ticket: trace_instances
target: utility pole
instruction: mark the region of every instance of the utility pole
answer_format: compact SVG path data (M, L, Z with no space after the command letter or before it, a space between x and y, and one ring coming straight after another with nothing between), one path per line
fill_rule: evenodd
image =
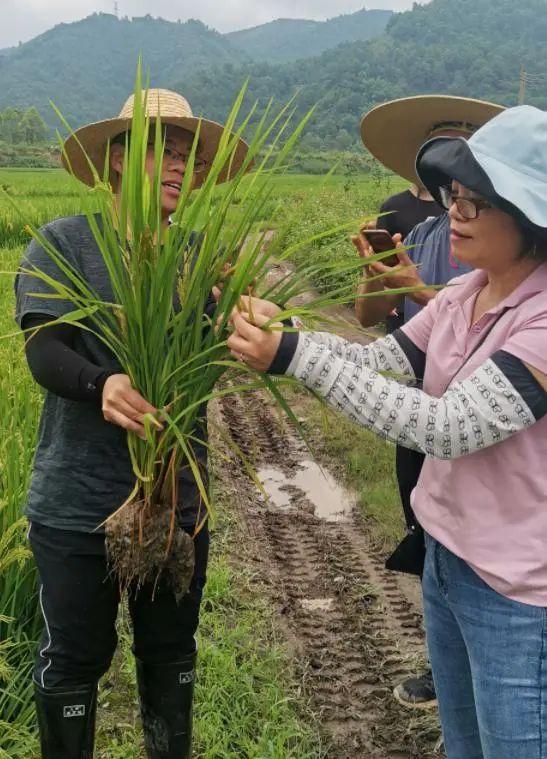
M521 65L520 76L519 90L518 101L518 105L523 105L525 101L526 87L526 81L527 75L523 65Z
M117 1L117 0L114 3L114 13L117 18L119 18L119 5Z

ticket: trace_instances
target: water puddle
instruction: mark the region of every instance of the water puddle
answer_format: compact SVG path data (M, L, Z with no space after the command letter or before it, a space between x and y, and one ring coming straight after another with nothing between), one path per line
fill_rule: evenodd
M305 610L310 611L331 611L334 603L334 598L319 598L315 599L301 599L301 605Z
M302 461L294 474L287 475L277 468L271 467L259 468L257 473L271 502L278 508L287 509L294 505L298 494L303 495L312 505L316 516L328 522L340 522L349 520L353 506L353 500L351 494L337 482L326 470L322 469L314 461Z

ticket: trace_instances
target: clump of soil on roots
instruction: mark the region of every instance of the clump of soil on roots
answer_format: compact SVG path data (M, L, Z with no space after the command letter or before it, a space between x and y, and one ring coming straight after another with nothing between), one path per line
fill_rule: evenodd
M110 566L124 588L136 582L140 587L147 582L157 583L162 575L172 587L178 603L188 590L194 570L195 559L194 542L191 536L180 527L172 508L160 504L145 507L143 500L129 502L106 522L106 545Z

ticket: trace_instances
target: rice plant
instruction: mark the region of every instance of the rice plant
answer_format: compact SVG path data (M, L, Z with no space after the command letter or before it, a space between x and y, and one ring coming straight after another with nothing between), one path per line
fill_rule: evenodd
M26 523L22 516L22 508L31 470L40 400L40 391L26 380L22 339L2 342L0 353L2 368L0 376L0 757L30 757L34 743L34 712L32 698L31 666L41 622L41 616L36 597L36 572L25 541ZM12 314L10 293L11 281L0 277L0 332L5 333L10 329ZM2 267L14 270L20 255L20 248L2 251Z
M29 230L55 262L61 275L57 281L38 271L26 272L47 282L53 296L69 300L75 309L61 319L92 331L107 345L134 386L160 413L145 416L146 440L128 432L128 444L136 482L129 499L106 521L107 543L111 560L124 586L135 579L142 583L164 571L178 594L184 594L192 573L192 541L177 524L178 480L176 475L182 466L190 467L200 491L202 508L196 533L201 529L212 507L194 451L198 421L204 404L219 394L265 388L294 420L275 382L232 361L226 347L226 326L231 309L238 307L242 295L265 294L283 304L307 287L300 269L272 288L265 284L270 254L264 250L263 235L255 232L257 222L272 193L272 178L283 170L310 115L294 126L292 102L275 112L272 102L253 126L247 154L238 166L241 137L249 130L256 109L242 115L243 88L229 115L217 151L201 187L193 190L192 177L199 141L199 128L186 167L178 207L166 232L162 227L160 197L165 134L158 119L153 125L146 113L147 90L143 89L139 65L135 90L135 105L130 136L126 141L120 194L117 198L109 182L108 161L102 178L90 162L95 178L93 192L83 191L80 200L112 283L114 302L104 302L34 225ZM292 308L280 317L298 313L311 318L316 307L353 297L348 288L337 291L299 309ZM221 391L217 386L218 379L228 369L253 374ZM216 312L205 314L212 288L224 278L224 287ZM147 147L153 139L155 175L151 182L145 168ZM343 223L329 234L345 233L349 225ZM227 171L231 174L229 183L217 184Z

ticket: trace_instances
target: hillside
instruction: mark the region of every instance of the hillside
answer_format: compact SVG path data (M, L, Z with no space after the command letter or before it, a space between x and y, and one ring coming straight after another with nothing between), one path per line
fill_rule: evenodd
M297 90L300 115L317 102L317 111L305 139L310 148L340 147L360 147L359 119L370 106L390 99L424 93L438 92L489 99L508 105L516 105L521 63L531 74L545 74L547 70L547 0L481 0L433 0L430 4L393 16L384 35L368 42L365 50L362 43L346 43L315 58L278 66L258 64L227 70L209 70L174 84L184 88L197 108L214 118L222 118L245 76L251 75L249 98L264 101L271 97L284 101ZM528 88L526 102L547 108L547 88Z
M547 108L547 63L547 0L454 0L436 0L404 13L392 14L383 34L366 42L344 42L318 56L282 64L251 60L253 35L266 35L261 43L272 53L274 42L280 50L292 34L311 35L317 42L326 28L330 42L336 39L335 29L358 32L358 20L365 22L372 10L323 22L280 21L233 35L221 35L199 22L173 23L148 17L130 20L100 13L73 24L63 24L0 57L0 111L7 106L36 106L50 125L59 126L47 102L52 99L75 126L116 113L131 90L138 53L143 50L145 66L151 67L151 84L178 90L189 98L195 112L222 121L246 78L250 77L249 102L257 98L264 103L272 97L283 103L298 90L299 115L317 103L317 111L304 137L307 150L361 149L358 126L363 112L379 102L414 94L439 92L490 99L508 105L516 105L521 64L534 78L526 92L526 102ZM247 53L235 46L234 40L249 35Z
M16 48L12 48L7 55L0 55L0 107L35 105L50 125L58 126L58 122L49 105L49 99L53 100L70 122L77 125L117 113L134 84L135 68L139 53L143 51L146 66L150 68L152 86L167 86L174 80L181 81L189 74L214 63L221 65L240 63L247 57L234 48L226 38L197 21L174 23L152 18L119 19L110 14L96 14L78 22L60 25Z
M393 13L392 11L364 9L355 13L343 15L324 22L305 20L281 19L260 26L231 33L226 36L233 45L253 59L265 62L283 63L316 56L344 42L369 40L383 33Z
M133 85L137 57L142 51L146 67L150 68L152 85L166 87L179 83L183 92L187 77L212 67L220 71L220 81L236 67L241 78L245 75L241 68L251 66L251 58L261 49L263 61L313 56L346 40L363 39L382 33L391 15L389 11L361 11L325 22L282 20L240 32L222 35L198 21L175 23L148 16L130 19L99 13L74 23L60 25L22 45L0 50L0 110L8 106L21 107L36 106L48 124L58 128L59 123L49 104L51 99L74 126L116 113Z

